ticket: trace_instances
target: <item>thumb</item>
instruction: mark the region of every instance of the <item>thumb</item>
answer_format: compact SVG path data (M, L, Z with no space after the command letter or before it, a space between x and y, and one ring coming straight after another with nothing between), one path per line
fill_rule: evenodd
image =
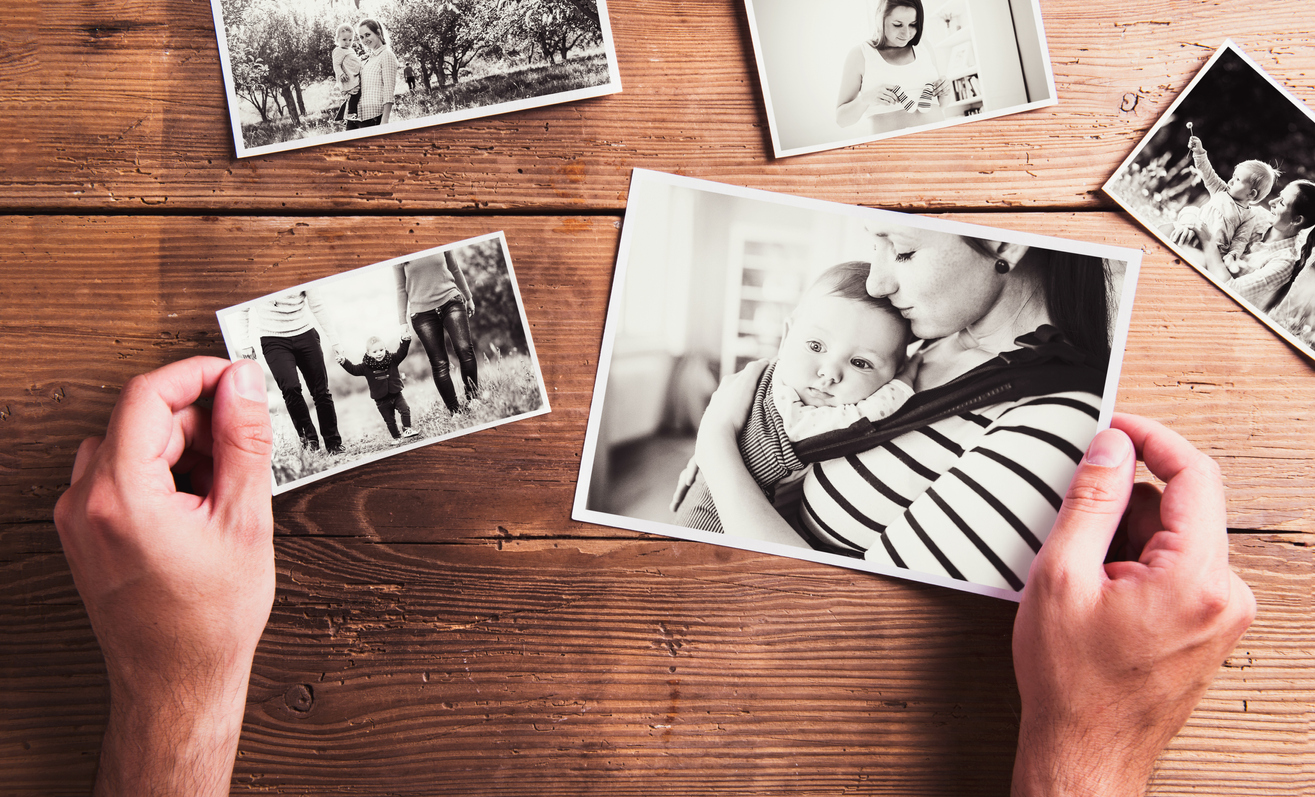
M212 437L213 481L210 497L213 512L221 516L228 528L245 527L244 519L271 526L271 470L272 432L266 397L264 372L259 365L250 361L240 360L229 367L221 378L215 392L211 428Z
M1054 526L1043 547L1043 555L1069 572L1078 572L1101 565L1129 502L1136 465L1135 451L1130 438L1119 429L1106 429L1095 436L1073 477Z

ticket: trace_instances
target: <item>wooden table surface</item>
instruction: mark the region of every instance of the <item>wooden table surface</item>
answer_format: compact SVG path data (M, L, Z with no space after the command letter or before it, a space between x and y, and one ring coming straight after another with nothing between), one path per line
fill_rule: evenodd
M1119 408L1161 419L1218 459L1228 486L1232 563L1258 594L1259 617L1157 769L1153 794L1314 794L1315 605L1315 368L1172 255L1098 192L1102 184L1226 36L1307 102L1315 102L1315 15L1299 0L1102 3L1042 0L1060 104L1048 109L814 155L773 161L743 5L737 0L609 2L625 92L604 98L241 161L234 160L210 8L205 0L107 3L8 0L0 30L0 694L0 794L84 794L92 778L108 702L103 663L50 520L81 438L102 431L121 385L132 375L192 354L224 355L214 310L313 278L486 232L505 229L553 408L550 414L407 453L275 499L278 598L256 658L233 792L283 795L594 794L1005 794L1017 728L1017 695L1009 656L1014 604L820 565L577 523L569 518L630 169L639 166L749 186L1140 248L1146 252L1118 398Z

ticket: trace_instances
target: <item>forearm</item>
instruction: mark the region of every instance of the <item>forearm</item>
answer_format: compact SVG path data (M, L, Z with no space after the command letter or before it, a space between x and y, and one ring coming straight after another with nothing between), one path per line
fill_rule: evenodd
M846 127L856 124L862 117L869 105L863 98L861 93L851 100L837 106L836 121L839 126Z
M1147 739L1154 731L1149 727L1142 733L1111 738L1098 727L1063 727L1064 722L1029 716L1025 710L1020 727L1018 749L1013 770L1011 797L1140 797L1144 795L1156 760L1167 739Z
M111 708L101 752L94 793L98 797L156 794L184 794L194 797L229 794L233 766L243 719L250 663L248 659L235 673L221 677L208 694L187 693L176 679L143 688L142 679L135 687L111 688Z
M728 535L800 547L804 542L767 500L761 489L745 466L736 444L733 430L726 429L714 434L701 429L696 450L696 458L714 501L724 529Z

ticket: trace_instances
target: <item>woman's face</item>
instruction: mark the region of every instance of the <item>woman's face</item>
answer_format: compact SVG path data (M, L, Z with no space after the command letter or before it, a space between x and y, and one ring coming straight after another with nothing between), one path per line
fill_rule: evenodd
M1292 214L1292 204L1297 201L1300 190L1296 184L1288 184L1269 205L1274 214L1275 220L1272 226L1278 229L1282 232L1291 231L1295 234L1294 220ZM1300 224L1308 224L1313 220L1307 219L1301 219Z
M369 26L363 25L358 28L358 36L364 44L372 50L377 49L382 45L382 42Z
M980 320L997 303L1005 281L995 270L993 260L965 243L960 236L895 225L871 224L867 228L873 239L873 255L867 283L867 292L874 297L886 297L909 322L914 336L925 339L940 338L957 332Z
M917 14L916 9L901 6L890 9L883 22L882 39L882 44L889 47L900 48L905 47L916 34L917 30L916 24Z

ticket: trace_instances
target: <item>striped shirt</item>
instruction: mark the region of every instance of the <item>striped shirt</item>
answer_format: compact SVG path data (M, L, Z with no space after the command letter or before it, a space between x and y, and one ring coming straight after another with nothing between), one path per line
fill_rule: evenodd
M984 407L935 422L861 453L816 464L805 480L800 511L804 534L813 536L820 546L887 565L999 588L1022 590L1032 560L1050 531L1081 455L1096 432L1100 397L1081 391L1034 397Z

